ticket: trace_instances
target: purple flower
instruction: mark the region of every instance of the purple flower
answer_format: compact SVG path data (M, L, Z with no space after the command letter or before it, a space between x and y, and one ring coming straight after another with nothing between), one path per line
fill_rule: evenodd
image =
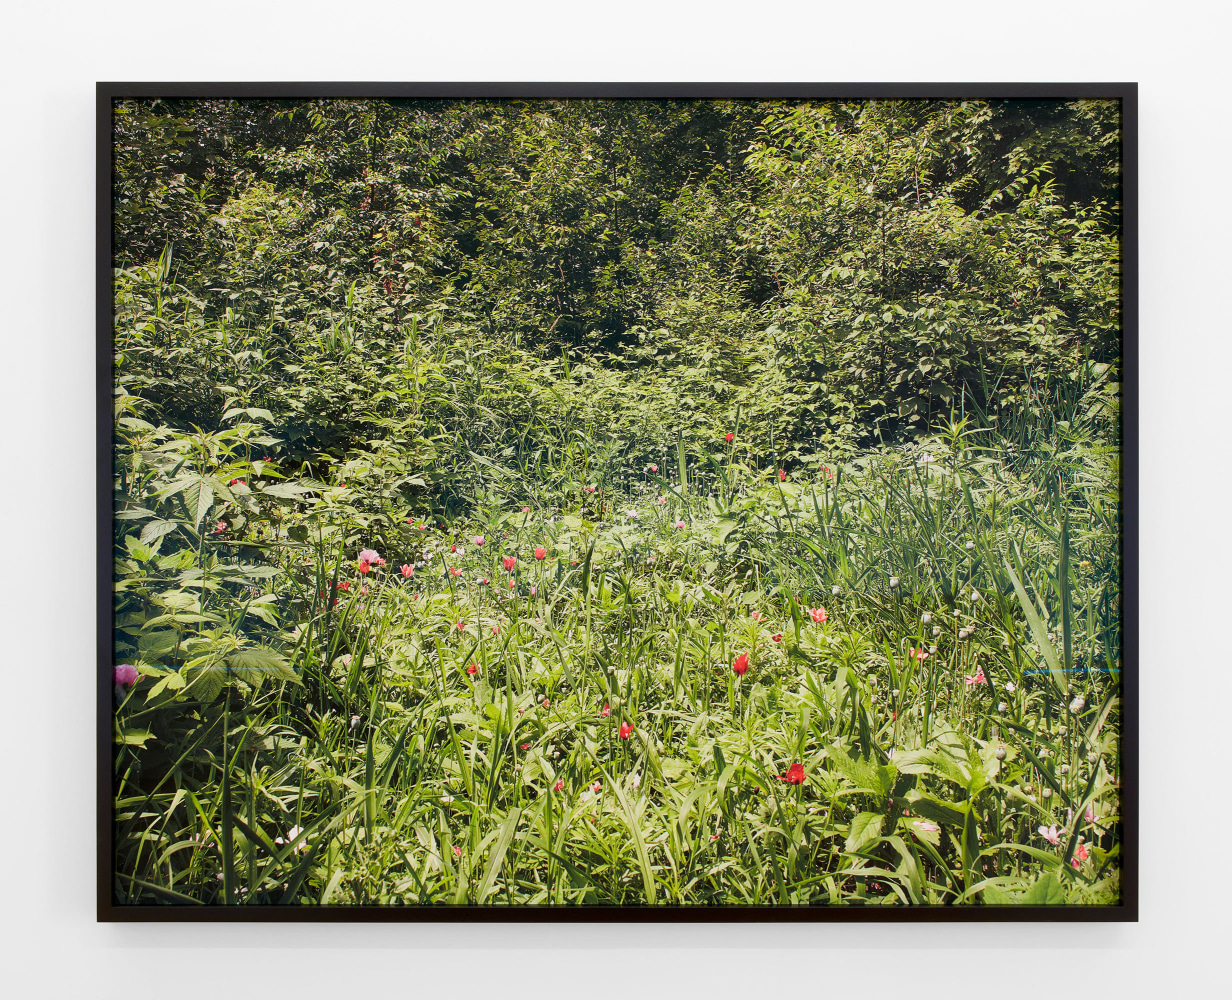
M114 671L114 684L118 689L131 687L139 679L139 674L136 668L131 665L125 664L115 666Z

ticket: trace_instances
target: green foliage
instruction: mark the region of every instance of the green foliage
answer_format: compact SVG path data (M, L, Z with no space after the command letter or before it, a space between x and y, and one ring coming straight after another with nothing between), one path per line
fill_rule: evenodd
M115 657L139 676L116 687L116 898L169 904L1114 905L1119 895L1120 534L1115 113L1105 105L587 102L157 102L116 107Z

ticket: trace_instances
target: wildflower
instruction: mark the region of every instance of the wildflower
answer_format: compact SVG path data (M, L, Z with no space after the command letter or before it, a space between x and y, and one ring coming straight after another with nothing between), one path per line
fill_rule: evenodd
M361 587L359 592L362 597L367 594L369 590L367 585Z
M641 773L635 773L630 780L630 785L633 790L637 790L640 786L641 782Z
M964 676L964 683L970 686L981 684L987 684L987 680L981 667L978 667L975 675L968 676Z
M514 589L515 585L515 580L511 577L508 582L509 589Z
M529 506L523 506L520 512L524 514L528 514L532 511Z
M1095 823L1096 819L1093 807L1089 805L1085 813L1085 818L1087 823L1091 824Z
M534 555L537 561L541 561L546 558L547 552L546 547L538 546L534 550Z
M601 791L601 782L597 781L590 787L590 791L595 794L599 794Z
M485 544L485 539L483 535L476 535L473 539L473 543L477 546L481 547Z
M459 620L456 624L456 628L460 631L465 630L465 623Z
M762 613L758 611L754 611L750 613L750 618L754 621L759 623L762 619Z
M341 591L349 591L350 587L349 581L342 581L337 585L337 589Z
M634 731L634 727L632 723L625 723L620 726L619 731L620 738L628 740Z
M462 855L462 851L460 847L455 844L452 849L455 857L460 859Z
M221 533L225 531L227 527L226 522L222 521L218 521L214 530L214 533Z
M931 463L935 461L934 457L930 453L925 453L920 460L920 464L927 464Z
M729 432L724 436L724 440L728 443L734 442L734 433Z
M231 479L228 485L231 486L241 485L245 486L249 485L244 480L240 479Z
M783 637L782 633L776 633L771 636L773 642L777 643L781 641Z
M816 608L808 609L810 615L814 623L824 623L827 619L827 613L825 607L820 607Z
M919 661L927 659L930 654L927 650L922 647L919 647L908 651L908 658L913 657Z
M371 570L371 566L366 560L360 560L358 564L358 572L365 575Z
M516 565L517 560L516 557L510 556L506 556L502 558L502 563L506 571L511 572Z
M650 472L657 473L659 470L657 465L651 464L653 465L648 466Z
M831 592L832 596L838 597L841 593L841 588L837 585L833 586Z
M967 541L965 544L965 548L968 552L974 550L975 546L974 541Z
M657 498L656 502L661 505L666 503L666 497L661 495Z
M467 667L466 672L467 674L473 676L478 673L478 667L476 663L473 662Z
M586 493L593 494L597 491L595 486L586 486Z
M1007 703L1003 701L998 703L998 709L997 709L999 713L1004 713L1007 711L1008 707Z
M630 511L627 516L631 520L636 520L640 517L637 511Z
M537 593L537 586L530 586L530 596L534 597Z
M610 706L608 702L605 702L600 713L601 717L610 717Z
M554 785L552 787L554 791L558 792L563 790L564 785L563 778L558 778Z
M939 825L927 820L914 820L912 825L925 832L938 832L940 829Z
M285 839L281 836L274 839L275 844L280 845L289 844L295 841L305 831L297 825L286 832ZM301 843L295 849L295 853L300 853L307 849L307 843Z
M380 564L381 560L379 555L375 550L369 549L363 549L359 554L359 559L370 564Z
M787 474L784 470L780 469L778 471L778 477L780 482L786 481Z
M449 567L449 574L456 577L461 575L462 571L459 567Z
M409 578L413 575L414 571L413 565L407 564L403 564L400 568L402 574L405 578Z
M140 674L133 665L123 664L114 667L113 678L116 696L121 697L131 687L135 684Z
M747 672L749 665L749 657L748 653L743 653L733 659L732 666L733 672L738 676L742 676Z
M490 582L489 578L482 576L478 578L478 583L481 585L488 585Z
M1056 824L1052 824L1049 828L1041 825L1038 829L1039 833L1050 843L1055 845L1059 843L1060 837L1060 833Z
M686 525L683 520L677 520L674 524L674 526L677 530L684 529Z
M803 784L807 778L801 763L793 763L789 768L785 775L779 776L779 780L791 784Z
M443 794L440 799L442 804L449 804L454 801L454 797L449 794Z
M1015 685L1012 681L1004 683L1004 689L1008 694L1012 694L1016 689Z
M1084 843L1079 843L1076 848L1074 856L1071 859L1071 864L1075 869L1080 868L1081 864L1087 860L1089 856L1089 852Z
M524 752L529 750L530 746L530 742L519 744L519 749Z
M1082 712L1082 711L1085 706L1085 700L1082 696L1078 696L1071 701L1069 707L1071 713L1076 715Z
M545 697L542 702L542 705L544 708L548 708L550 703L549 699Z

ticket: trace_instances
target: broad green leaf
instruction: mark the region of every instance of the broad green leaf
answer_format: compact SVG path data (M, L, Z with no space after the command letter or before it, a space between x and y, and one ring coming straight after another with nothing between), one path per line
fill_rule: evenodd
M851 821L849 833L845 843L845 850L850 853L860 852L877 841L881 835L884 817L881 813L859 812Z

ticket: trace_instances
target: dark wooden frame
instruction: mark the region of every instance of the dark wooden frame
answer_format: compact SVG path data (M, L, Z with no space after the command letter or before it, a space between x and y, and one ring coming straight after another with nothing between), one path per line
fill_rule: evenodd
M101 82L96 89L96 176L97 734L97 920L102 921L196 921L393 922L397 921L652 922L792 922L1137 921L1139 912L1138 553L1138 398L1139 390L1138 297L1138 116L1136 83L454 83L131 83ZM1122 370L1123 430L1122 471L1122 651L1122 902L1117 906L769 907L501 907L497 906L371 907L196 907L116 905L113 894L114 841L112 795L113 530L112 457L113 327L112 262L112 110L115 99L156 97L197 98L393 98L762 99L766 100L905 99L1116 99L1122 106Z

